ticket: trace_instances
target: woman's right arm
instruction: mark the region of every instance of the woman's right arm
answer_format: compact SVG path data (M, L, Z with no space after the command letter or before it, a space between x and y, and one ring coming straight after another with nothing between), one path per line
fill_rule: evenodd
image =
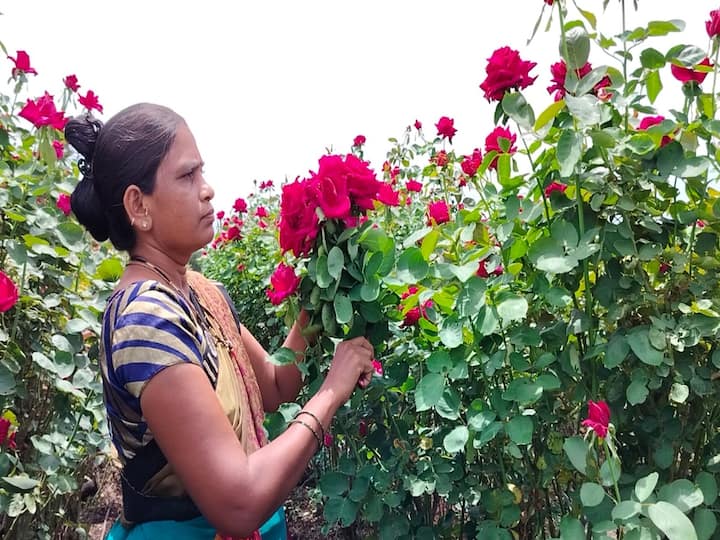
M301 424L293 424L280 436L251 455L246 455L202 369L194 364L177 364L165 369L149 380L140 398L143 414L159 446L204 516L224 534L247 536L259 527L282 503L301 477L309 460L317 450L317 442L311 430ZM356 338L339 344L329 372L318 393L303 408L314 414L326 430L336 411L349 397L358 382L365 387L372 376L372 346L363 338ZM320 428L309 414L301 418L319 434Z

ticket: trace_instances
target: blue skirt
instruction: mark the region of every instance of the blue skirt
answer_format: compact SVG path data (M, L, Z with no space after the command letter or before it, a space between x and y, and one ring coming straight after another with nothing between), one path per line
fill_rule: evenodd
M194 519L185 521L158 521L139 524L128 530L123 527L120 522L116 522L106 536L106 540L151 540L155 539L184 540L213 540L217 532L215 528L202 516ZM261 540L287 540L287 533L284 510L282 506L260 527Z

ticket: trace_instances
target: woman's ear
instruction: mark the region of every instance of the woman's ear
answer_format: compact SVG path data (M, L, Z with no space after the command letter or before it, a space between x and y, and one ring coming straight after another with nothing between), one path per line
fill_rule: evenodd
M123 198L123 204L131 226L137 231L148 232L152 227L152 219L149 215L148 209L145 205L145 196L142 192L139 187L133 184L128 187L125 192Z

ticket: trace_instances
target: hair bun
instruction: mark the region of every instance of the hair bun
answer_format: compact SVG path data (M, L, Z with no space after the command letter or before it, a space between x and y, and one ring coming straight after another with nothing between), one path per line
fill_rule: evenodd
M92 174L83 177L73 191L70 201L72 210L78 220L90 233L97 241L102 242L109 238L110 226L109 221L94 185Z
M89 175L92 169L92 162L98 135L103 125L101 121L93 117L89 112L84 115L72 118L67 122L64 132L66 140L83 158L79 163L80 169L84 176Z

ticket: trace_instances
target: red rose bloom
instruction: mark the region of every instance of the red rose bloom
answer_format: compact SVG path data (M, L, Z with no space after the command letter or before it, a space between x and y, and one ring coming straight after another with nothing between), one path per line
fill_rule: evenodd
M399 192L393 190L392 186L388 184L382 183L378 192L377 200L383 204L387 206L399 206Z
M350 215L351 205L347 183L347 169L341 156L335 155L328 155L320 159L318 172L312 179L316 189L316 195L317 201L326 218L331 219L342 219ZM377 193L376 189L373 196Z
M77 79L76 75L72 74L65 77L63 80L64 85L73 92L77 92L80 86Z
M434 305L432 300L426 300L422 306L416 306L412 308L405 313L403 321L401 325L403 327L407 327L416 325L421 318L426 318L426 310Z
M103 111L103 106L99 102L99 98L92 90L88 90L85 96L80 96L78 99L81 105L83 105L89 111L94 109L102 113Z
M704 81L707 76L708 72L704 71L698 71L673 64L671 64L671 72L675 78L684 84L692 82L696 82L700 84ZM713 67L708 57L705 57L698 65Z
M268 212L266 208L262 206L260 206L256 209L255 216L259 218L264 218L269 216Z
M296 290L300 282L300 278L296 276L293 269L284 263L280 263L270 278L270 288L265 291L267 295L273 305L278 305L286 298L293 294Z
M0 417L0 446L4 445L8 439L8 433L11 426L11 422L8 419Z
M233 209L237 212L239 213L243 213L247 212L247 205L246 201L242 198L237 198L239 199L236 199L233 205Z
M447 138L451 143L453 138L457 131L454 127L454 120L443 115L436 124L435 123L439 137Z
M422 183L411 179L406 181L406 189L410 192L420 192L422 189Z
M0 313L5 312L12 308L17 303L19 295L17 287L14 283L4 272L0 271Z
M70 198L67 194L61 193L58 197L56 204L57 208L61 210L66 217L71 213L71 209Z
M598 437L604 438L607 436L609 421L610 423L610 411L606 401L601 401L595 402L589 399L588 404L588 418L582 422L582 425L594 430Z
M484 259L479 262L478 268L476 272L476 275L483 278L488 278L492 275L499 276L503 274L504 270L503 266L499 265L493 269L491 273L487 269L487 259Z
M499 153L513 154L518 150L514 145L516 141L516 134L511 133L509 129L498 125L486 138L485 145L485 152L487 153L494 150ZM509 143L510 147L506 152L501 148L499 140L501 138L506 139ZM496 169L497 165L497 156L490 165L490 168Z
M442 200L438 201L431 201L428 205L427 211L428 221L427 220L428 225L437 224L441 224L450 221L449 208L446 202Z
M279 243L283 252L292 251L295 256L301 256L306 254L311 250L318 232L319 221L315 211L316 205L315 192L314 188L309 180L297 181L282 186L279 227Z
M710 15L710 20L706 21L705 26L709 37L712 38L717 37L720 33L720 9L716 10L712 10L709 15Z
M237 239L241 237L239 226L234 225L229 227L225 233L225 240L229 241Z
M273 187L273 182L272 180L268 180L260 183L259 188L260 190L264 190L269 189Z
M414 126L418 131L422 128L422 124L419 120L415 120L414 125Z
M217 212L216 217L218 220L222 220L224 218L225 214L225 212L221 210Z
M461 164L461 167L464 173L469 176L474 176L482 162L482 158L481 153L479 149L474 149L472 156L466 156Z
M53 140L52 145L56 155L57 159L61 159L63 157L64 153L64 145L61 141L57 140Z
M354 138L353 143L353 145L357 147L361 146L361 145L365 144L367 138L363 135L358 135Z
M545 197L550 198L551 194L555 192L563 193L567 190L567 185L559 182L553 181L547 186L546 186L544 191Z
M369 163L352 154L348 154L345 158L345 163L347 178L347 189L353 205L364 211L373 209L374 205L373 201L377 199L377 195L381 187L382 183L378 181L373 170L369 168Z
M372 362L373 368L376 374L382 376L384 372L382 364L376 359L373 359Z
M41 97L36 100L29 99L18 114L21 117L29 121L37 128L45 126L51 126L59 131L63 130L68 119L64 117L64 112L57 110L52 96L45 92L44 96Z
M554 100L558 101L564 97L566 93L565 85L565 81L567 74L567 67L565 62L561 60L551 66L552 83L546 90L551 94L555 91ZM593 70L590 63L586 63L585 65L575 71L579 80Z
M529 71L536 66L536 63L522 60L518 52L508 47L501 47L493 52L486 67L487 78L479 85L488 101L500 101L508 90L525 88L532 84L537 77L529 77Z
M553 1L555 0L544 0L544 2L548 5L553 5Z
M661 115L655 116L648 116L643 118L640 122L637 129L641 131L646 130L652 126L660 124L665 120L665 117ZM660 145L661 147L667 144L673 140L669 135L664 135L661 141Z
M11 74L14 79L19 73L33 74L37 75L37 71L31 67L30 62L29 56L26 51L18 50L15 58L8 56L8 58L14 62L15 67L13 68Z

